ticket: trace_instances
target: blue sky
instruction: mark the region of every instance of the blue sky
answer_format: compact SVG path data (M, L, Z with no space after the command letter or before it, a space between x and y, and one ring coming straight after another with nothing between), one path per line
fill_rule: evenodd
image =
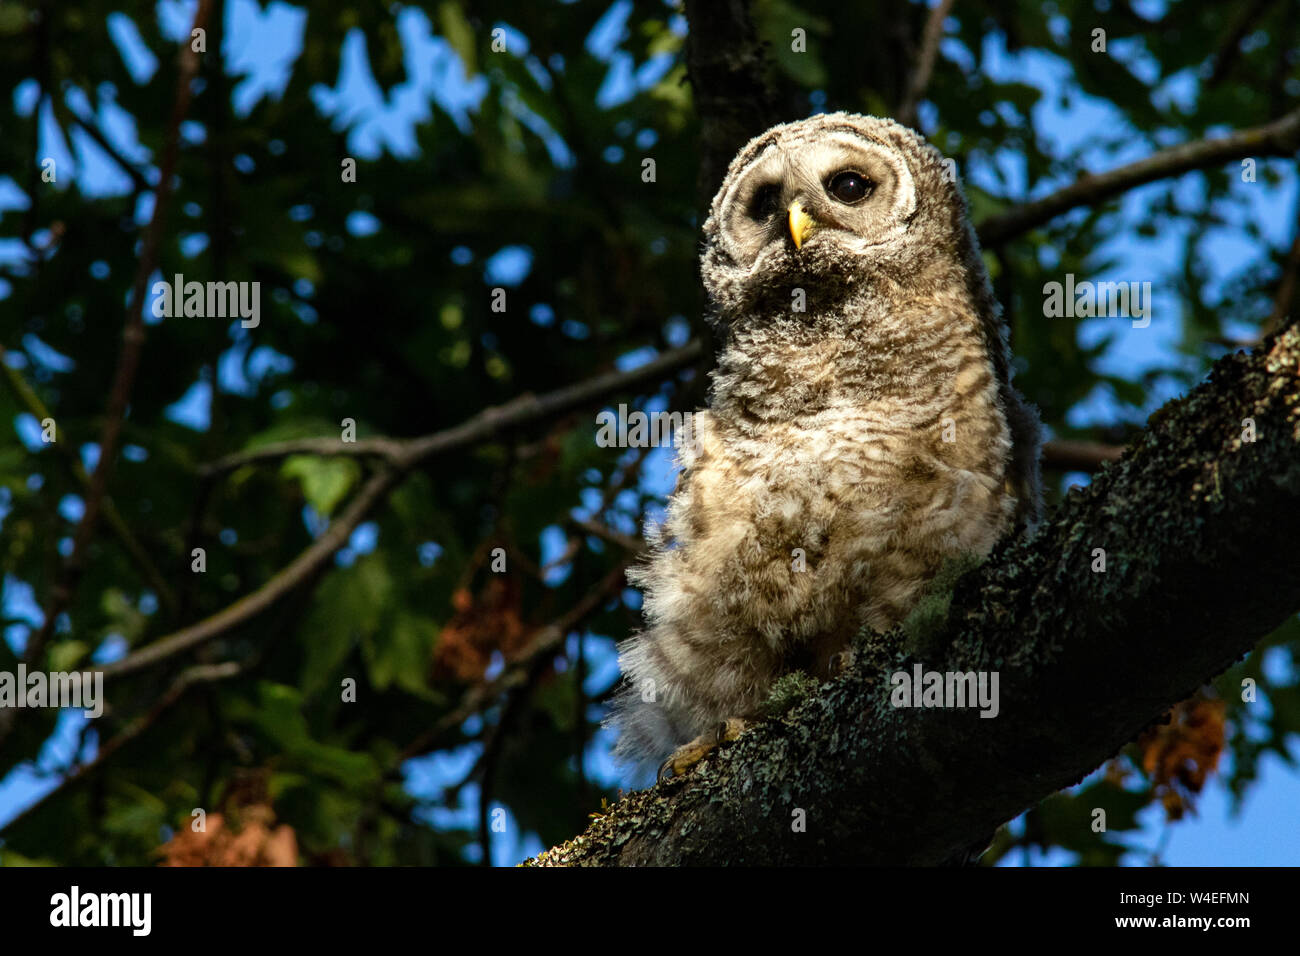
M311 97L324 118L348 134L349 148L360 157L419 155L414 130L439 109L467 131L489 86L483 76L465 77L459 59L422 11L407 7L396 19L406 52L407 80L384 94L369 71L363 38L355 31L345 39L339 77L334 85L314 88ZM1199 817L1175 825L1161 857L1169 864L1300 865L1294 808L1300 804L1300 773L1278 759L1268 758L1239 815L1232 815L1224 788L1214 782L1200 802ZM1136 130L1118 156L1110 148L1124 133L1127 121L1108 104L1073 91L1068 108L1058 102L1069 77L1067 64L1038 50L1009 54L998 35L989 35L983 51L986 67L996 79L1018 79L1045 91L1033 121L1062 155L1077 151L1091 168L1103 169L1146 154ZM306 9L277 1L263 9L253 0L230 0L224 52L227 68L240 76L231 93L236 113L245 114L262 98L282 93L301 49ZM1080 320L1077 335L1086 345L1112 335L1098 368L1128 377L1169 362L1183 333L1179 305L1172 293L1157 291L1153 322L1145 329L1111 319ZM587 38L587 49L608 66L597 103L608 108L658 81L672 62L666 53L639 64L623 49L630 3L617 0ZM88 196L121 195L130 183L86 136L60 134L47 104L41 113L40 155L57 159L62 189L74 185ZM1147 239L1118 230L1101 252L1116 266L1089 279L1135 280L1167 274L1181 260L1187 225L1172 223ZM66 713L38 761L0 780L0 824L54 784L50 774L69 762L82 723L79 714ZM218 388L249 394L259 381L292 372L293 358L261 345L234 321L229 348L219 364ZM1242 206L1231 211L1230 224L1252 217L1276 245L1287 240L1300 181L1291 166L1281 187L1245 190ZM475 745L409 763L406 783L412 793L433 799L447 782L461 780L479 750ZM113 89L105 83L94 105L81 96L70 104L97 117L116 145L130 158L148 167L150 152L138 143L132 118L114 104ZM135 83L150 83L158 65L128 17L110 15L109 30ZM1221 282L1247 261L1255 249L1230 225L1202 237L1215 280ZM996 157L1000 178L988 167L961 171L973 182L994 192L1046 194L1061 182L1027 183L1015 156ZM512 286L528 275L532 250L507 245L483 263L485 280ZM614 643L604 636L589 635L588 693L601 693L617 673ZM174 421L204 428L212 385L196 381L168 410ZM511 820L508 832L493 845L494 863L509 864L544 849L535 836L518 833ZM516 100L505 105L543 140L557 166L573 161L563 140ZM600 732L584 760L589 776L614 785L628 784L608 759L609 734ZM165 33L176 41L187 35L196 3L163 0L156 7ZM1117 408L1112 396L1101 389L1070 413L1071 424L1114 421ZM643 486L662 495L672 488L674 472L668 453L650 454L642 469ZM24 583L5 581L5 614L38 622L40 610ZM477 789L466 786L458 809L428 812L434 826L476 824ZM376 545L377 527L369 522L358 529L337 563L347 565ZM1195 76L1181 75L1168 79L1155 94L1176 103L1196 95ZM1160 810L1150 807L1135 842L1154 848L1163 837ZM1112 53L1140 74L1144 67L1141 45L1117 38ZM0 177L0 210L22 209L26 200L11 177ZM1136 218L1161 185L1132 191L1123 201L1125 219ZM542 536L544 562L560 553L565 537L557 526ZM358 236L381 228L374 216L359 210L347 225ZM14 431L31 448L39 442L35 420L20 415ZM1174 382L1160 380L1149 395L1148 412L1176 393ZM34 86L25 83L12 93L21 112L35 110ZM101 646L96 658L110 661L125 651L120 640ZM513 52L527 51L527 38L503 24ZM24 254L15 241L0 241L0 262ZM625 355L619 367L631 368L653 356L647 349ZM575 514L588 515L596 494L588 488L575 505ZM942 55L960 61L971 55L949 38ZM19 624L5 631L10 646L20 647L27 629ZM1191 198L1203 186L1193 173L1177 186ZM198 255L207 239L200 235L185 238L187 255ZM59 506L74 521L81 501L70 495ZM669 340L685 340L690 328L678 317ZM302 518L317 533L324 525L309 510ZM546 326L557 318L542 308L533 320ZM201 140L203 127L190 123L185 136ZM147 200L136 212L141 223L151 214ZM1035 862L1055 864L1065 857L1057 852ZM82 456L92 464L97 450L87 444ZM558 582L569 572L562 566L553 572ZM51 363L73 361L54 355Z

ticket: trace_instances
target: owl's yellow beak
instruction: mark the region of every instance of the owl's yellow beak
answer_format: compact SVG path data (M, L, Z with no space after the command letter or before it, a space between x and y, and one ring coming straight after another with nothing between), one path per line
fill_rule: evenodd
M816 227L816 221L803 209L801 201L797 199L788 207L788 221L790 233L797 248L801 248L804 238Z

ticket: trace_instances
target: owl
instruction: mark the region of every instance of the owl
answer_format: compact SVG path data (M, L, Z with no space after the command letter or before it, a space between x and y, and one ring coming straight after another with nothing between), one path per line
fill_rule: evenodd
M619 658L624 679L610 719L619 732L615 756L634 764L663 761L660 777L680 773L758 714L779 677L796 669L826 679L861 629L882 633L904 619L948 557L987 554L1000 537L1034 522L1040 509L1039 418L1011 385L1006 332L951 165L917 133L887 119L836 112L774 127L748 143L733 160L705 224L701 270L722 347L710 382L709 407L693 416L691 440L680 446L681 473L662 525L649 531L649 557L628 575L643 592L644 628L625 643Z

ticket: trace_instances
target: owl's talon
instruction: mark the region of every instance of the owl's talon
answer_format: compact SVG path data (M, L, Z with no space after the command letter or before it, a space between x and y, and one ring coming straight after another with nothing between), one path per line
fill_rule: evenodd
M735 740L750 726L750 722L743 718L727 718L714 728L675 750L659 768L657 778L661 782L682 776L721 745Z
M676 776L680 775L676 768L676 752L674 752L674 756L670 756L659 768L657 774L657 782L662 783L672 779Z

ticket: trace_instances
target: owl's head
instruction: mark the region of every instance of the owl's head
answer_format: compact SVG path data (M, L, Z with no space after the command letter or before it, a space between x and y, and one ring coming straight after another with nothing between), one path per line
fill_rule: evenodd
M766 301L789 304L793 287L826 297L843 296L878 276L900 281L917 278L917 270L940 256L951 262L970 241L964 201L942 156L916 133L890 120L837 112L774 127L748 143L733 160L705 224L702 275L711 299L724 322L752 312Z

